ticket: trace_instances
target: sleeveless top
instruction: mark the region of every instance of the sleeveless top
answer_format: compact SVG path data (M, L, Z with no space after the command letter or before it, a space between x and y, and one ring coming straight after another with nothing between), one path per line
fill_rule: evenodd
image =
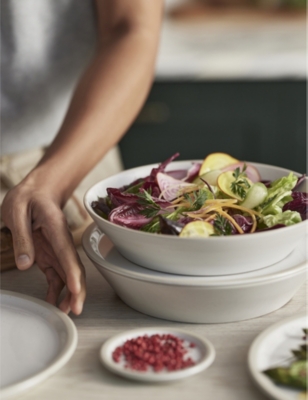
M1 154L9 154L49 144L56 134L62 122L77 81L93 54L96 42L96 28L94 4L92 0L1 0Z

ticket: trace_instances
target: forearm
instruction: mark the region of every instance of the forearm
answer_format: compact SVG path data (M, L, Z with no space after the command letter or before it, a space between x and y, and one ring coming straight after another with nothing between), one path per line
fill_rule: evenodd
M78 184L83 178L114 144L116 144L132 122L140 109L145 99L152 82L158 36L146 30L135 30L113 38L108 42L100 45L93 60L81 79L74 94L66 117L58 134L39 164L28 177L28 182L39 182L49 187L60 201L64 203Z

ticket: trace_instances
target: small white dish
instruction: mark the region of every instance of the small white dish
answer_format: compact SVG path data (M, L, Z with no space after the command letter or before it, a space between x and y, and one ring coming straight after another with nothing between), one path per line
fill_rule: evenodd
M169 382L186 378L201 372L210 366L213 362L215 358L215 350L210 341L203 337L195 335L185 331L169 328L154 327L152 328L143 328L127 331L112 337L103 344L100 351L100 359L103 365L110 371L125 378L138 381L149 382ZM181 339L185 342L194 343L195 347L188 349L187 356L191 357L195 364L193 366L180 370L169 372L165 370L159 372L155 372L151 370L141 372L126 368L125 369L124 363L117 363L113 361L112 354L117 347L121 346L128 340L146 335L150 336L156 334L171 334Z
M9 291L0 290L0 299L1 327L0 332L1 354L0 396L3 400L19 394L38 384L56 372L67 363L75 351L77 344L77 331L75 325L69 317L57 308L43 301L21 294Z
M285 259L271 266L251 272L221 276L198 277L163 273L139 266L129 261L120 254L113 243L93 223L85 232L83 236L83 248L97 269L104 277L122 300L132 308L148 315L168 320L189 323L222 323L238 321L258 317L276 310L287 304L305 281L307 269L306 249L307 245L305 240L299 242L297 248ZM161 250L157 248L157 254Z
M303 333L302 329L308 327L308 316L303 312L302 314L285 319L271 326L258 335L251 345L248 356L248 365L250 373L254 381L263 392L272 399L279 400L299 400L299 395L301 391L281 386L276 384L267 376L262 371L267 369L283 365L288 365L288 362L292 356L291 349L297 349L302 342Z

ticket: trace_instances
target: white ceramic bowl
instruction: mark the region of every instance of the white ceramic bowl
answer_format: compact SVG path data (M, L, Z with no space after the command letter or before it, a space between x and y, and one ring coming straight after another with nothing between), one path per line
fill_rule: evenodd
M85 195L84 202L86 209L99 228L111 239L121 254L129 260L137 264L154 270L176 274L205 276L233 274L251 271L271 265L285 258L305 235L308 220L295 225L279 229L251 234L205 238L182 238L170 235L154 234L131 229L114 224L98 216L91 207L91 203L99 198L107 195L106 189L110 187L117 188L126 185L139 178L147 176L155 165L154 164L124 171L99 182L89 189ZM263 179L273 180L288 174L288 170L263 164L249 163L257 167ZM188 169L193 161L172 162L168 170Z
M236 275L205 277L187 276L162 273L138 266L125 259L117 250L111 241L94 224L85 231L83 238L83 246L86 253L98 270L105 278L118 295L126 304L139 311L148 315L169 320L190 323L221 323L244 320L260 316L279 309L289 301L304 282L307 270L306 249L306 240L302 240L291 254L280 262L272 266L255 271Z

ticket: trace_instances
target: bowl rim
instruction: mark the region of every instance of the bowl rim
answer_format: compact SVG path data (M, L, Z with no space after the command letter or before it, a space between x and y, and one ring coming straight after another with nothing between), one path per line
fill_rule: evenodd
M204 238L193 238L181 237L164 234L156 234L133 229L118 225L103 218L94 212L90 204L88 198L95 188L100 186L103 182L121 175L127 175L131 172L137 171L147 167L148 169L157 167L160 163L151 164L140 166L124 170L107 178L100 180L86 191L83 198L83 202L86 209L94 221L97 220L106 225L121 231L123 232L127 231L136 236L150 236L156 241L169 239L168 241L188 240L197 242L204 241ZM260 233L264 238L264 235L268 236L273 234L280 235L288 232L292 235L292 230L297 230L302 227L303 230L306 225L306 230L308 233L308 219L296 224L290 225L280 229L262 231L253 233L253 237L260 237ZM258 167L259 166L277 169L287 174L291 172L298 176L298 177L304 174L281 167L268 164L246 161L250 165ZM220 237L211 237L211 241L219 241L226 239L230 241L245 240L250 240L252 235L246 234L242 235L232 235ZM192 160L184 160L174 161L168 165L170 166L180 164L202 162L203 160L194 159ZM308 178L306 175L305 179L308 183ZM167 168L167 171L172 170Z
M84 232L82 239L82 245L85 252L92 262L114 274L122 276L134 280L171 286L190 287L196 287L212 289L216 289L220 287L227 288L233 288L253 287L271 283L275 281L284 280L304 272L308 273L308 262L307 258L303 261L285 271L277 272L264 276L245 278L246 273L228 275L228 277L233 276L239 280L225 280L227 275L215 276L195 276L183 275L164 273L159 271L153 270L156 274L160 274L162 276L146 276L141 273L128 271L123 268L111 263L98 254L93 249L93 242L95 242L97 250L100 242L106 235L101 232L94 222ZM95 229L98 234L96 238L92 237ZM152 270L136 264L140 269ZM297 249L298 245L286 258L290 256ZM172 280L175 275L178 280ZM128 260L127 260L128 263L135 264ZM269 267L264 267L263 270ZM201 284L203 280L205 283ZM92 240L90 241L91 236Z

